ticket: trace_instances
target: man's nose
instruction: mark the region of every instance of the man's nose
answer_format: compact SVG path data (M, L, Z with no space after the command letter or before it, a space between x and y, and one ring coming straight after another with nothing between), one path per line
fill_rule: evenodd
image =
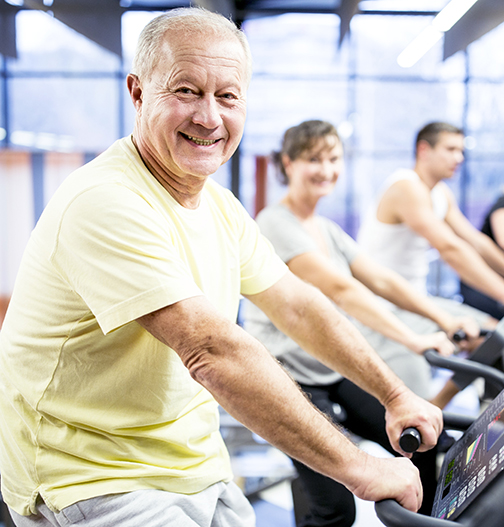
M222 121L219 104L215 97L209 95L200 98L196 104L196 107L192 119L194 123L204 126L205 128L212 129L220 125Z

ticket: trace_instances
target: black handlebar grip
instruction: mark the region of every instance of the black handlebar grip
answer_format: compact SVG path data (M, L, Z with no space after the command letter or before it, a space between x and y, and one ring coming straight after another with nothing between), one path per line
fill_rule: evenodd
M466 339L467 337L467 336L464 330L460 329L453 334L453 341L458 342L459 342Z
M409 453L413 453L417 451L421 444L421 436L419 432L416 428L411 427L404 430L401 435L399 441L400 446L403 451Z
M467 335L464 330L460 329L454 333L452 338L454 342L459 342L467 339ZM485 328L480 328L480 331L479 336L481 337L486 336L492 331Z

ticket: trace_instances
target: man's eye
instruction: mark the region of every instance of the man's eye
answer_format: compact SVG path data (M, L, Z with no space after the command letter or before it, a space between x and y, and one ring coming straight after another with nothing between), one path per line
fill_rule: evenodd
M193 92L190 88L184 87L177 89L177 93L188 94L194 93Z
M225 94L221 95L221 98L229 100L233 100L237 98L236 97L233 93L223 93Z

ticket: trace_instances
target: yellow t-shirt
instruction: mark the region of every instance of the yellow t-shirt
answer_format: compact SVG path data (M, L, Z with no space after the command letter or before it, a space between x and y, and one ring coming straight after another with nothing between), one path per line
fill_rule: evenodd
M263 291L280 279L286 268L232 193L208 179L199 208L193 211L180 206L146 170L129 137L116 142L108 151L67 178L46 208L29 240L0 337L0 468L3 498L19 515L34 512L38 493L54 511L93 496L150 488L194 494L217 481L232 479L229 458L219 432L218 407L211 395L190 377L177 354L152 336L135 321L140 316L189 297L204 294L224 317L236 321L240 293L251 294Z

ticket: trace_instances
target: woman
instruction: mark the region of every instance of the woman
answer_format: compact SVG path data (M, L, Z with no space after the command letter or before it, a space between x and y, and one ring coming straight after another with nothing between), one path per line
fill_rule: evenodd
M262 232L271 241L277 252L295 274L317 287L357 322L370 342L408 386L418 394L427 397L430 389L430 368L421 354L427 349L434 348L444 355L451 354L455 348L444 332L452 333L462 327L471 338L477 337L478 329L476 322L468 318L455 318L413 290L405 280L389 270L375 265L360 251L356 243L334 223L316 214L317 202L333 190L343 166L343 147L336 130L329 122L307 121L286 131L281 152L274 154L274 160L288 191L280 203L266 208L256 218ZM254 306L247 304L245 314L245 328L261 341L279 359L316 405L333 419L361 437L376 441L394 455L385 433L383 408L377 401L348 381L313 358L282 333ZM355 515L353 497L344 487L293 460L311 504L311 513L300 526L334 526L352 525ZM435 452L415 456L424 481L424 512L429 513L435 486L434 464ZM422 328L422 334L413 330L381 302L376 295L412 313L408 322Z
M502 188L500 195L488 211L484 219L481 231L492 239L500 248L504 250L504 188ZM486 295L470 286L461 280L460 283L460 293L464 299L464 303L487 313L498 320L504 317L504 305L498 302Z

